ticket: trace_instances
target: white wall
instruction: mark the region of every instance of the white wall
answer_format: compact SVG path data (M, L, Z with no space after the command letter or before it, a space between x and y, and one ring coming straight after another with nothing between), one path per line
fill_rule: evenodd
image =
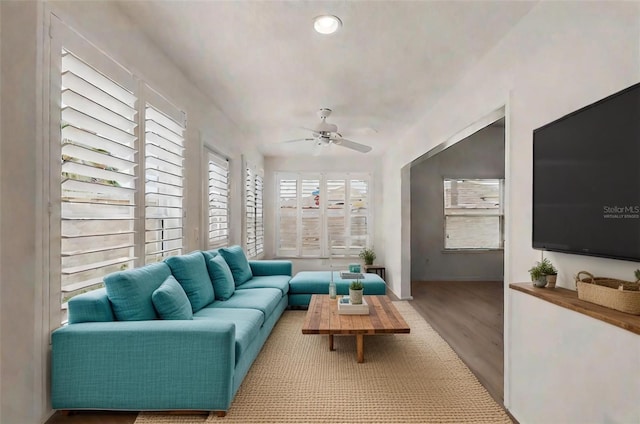
M511 396L511 412L522 424L573 423L587 424L616 423L626 424L640 423L640 360L640 336L582 314L577 313L518 291L511 290L511 354L509 358L511 371L514 376L518 376L518 387L514 387Z
M275 244L276 224L276 190L275 173L281 171L288 172L369 172L373 178L373 189L370 204L373 208L373 224L374 228L373 247L377 256L376 263L385 263L382 233L384 222L381 216L382 212L382 205L383 181L381 177L381 157L363 154L362 156L350 157L319 156L315 157L292 157L288 158L276 157L265 157L264 161L265 169L264 199L265 241L265 257L271 258L276 256ZM294 272L309 270L329 270L329 259L293 259ZM344 264L352 263L354 260L345 260Z
M384 193L384 231L386 263L391 285L405 297L410 292L410 282L402 265L410 251L410 242L401 238L401 225L392 219L402 214L407 206L400 203L401 192L409 181L401 177L403 167L453 134L503 105L507 106L507 170L507 207L505 283L529 280L527 270L542 253L531 249L532 141L532 130L561 116L639 81L639 4L635 2L543 2L538 4L515 28L430 110L425 110L425 118L403 137L402 148L390 152L383 163ZM572 274L586 268L599 275L630 278L638 263L556 254L549 254L561 270L559 285L572 288ZM514 310L511 316L507 302L504 316L513 317L505 322L505 403L522 423L535 422L538 417L518 416L523 400L541 405L537 398L520 396L527 391L528 377L508 368L511 349L508 333L511 321L523 317L524 311ZM531 357L536 340L521 340L527 344L521 351L525 361ZM569 375L561 369L555 366L552 383L568 380ZM625 363L612 363L613 375L617 375ZM579 346L573 346L573 353L578 356L582 354ZM616 386L624 383L611 380L603 384ZM533 305L530 318L535 319L537 305ZM598 404L598 393L592 393L591 400Z
M55 320L49 320L48 275L46 262L48 245L57 241L47 239L44 193L43 157L42 153L47 134L42 127L42 116L48 113L43 96L43 75L50 62L44 57L48 44L47 16L52 12L117 61L137 75L187 113L185 199L186 218L185 251L202 247L203 198L202 191L201 143L204 139L217 150L232 158L232 191L239 194L242 182L241 155L246 148L248 139L245 134L227 119L215 103L190 83L180 70L129 21L112 2L84 2L0 1L1 15L1 99L0 192L3 208L0 217L0 261L3 265L0 286L0 315L1 383L0 422L27 424L44 422L50 413L47 364L49 328L57 326ZM232 243L241 243L241 196L233 196L232 201ZM261 164L262 157L254 150L251 156L253 163Z

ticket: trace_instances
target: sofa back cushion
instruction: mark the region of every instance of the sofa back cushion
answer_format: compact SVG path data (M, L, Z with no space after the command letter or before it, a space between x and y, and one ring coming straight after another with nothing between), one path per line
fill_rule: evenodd
M226 261L232 273L236 287L251 279L253 275L247 259L244 252L241 247L236 245L236 246L221 248L218 251Z
M107 295L105 287L100 289L94 290L89 292L80 294L70 299L68 303L68 320L69 324L87 322L105 322L114 321L115 318L112 307Z
M170 268L173 275L183 288L191 304L194 313L206 306L214 301L214 290L208 272L203 255L199 250L185 255L175 256L170 256L164 260Z
M169 266L165 263L161 262L147 265L140 268L116 272L106 276L104 280L107 295L112 305L116 318L121 321L144 320L152 320L158 318L152 302L151 295L166 279L171 273Z
M219 300L228 300L233 294L235 290L235 284L233 276L227 263L221 255L212 255L207 261L207 266L210 278L214 286L215 298Z
M167 320L188 320L193 319L193 316L191 304L184 290L172 274L163 283L163 284L152 293L152 302L160 318Z

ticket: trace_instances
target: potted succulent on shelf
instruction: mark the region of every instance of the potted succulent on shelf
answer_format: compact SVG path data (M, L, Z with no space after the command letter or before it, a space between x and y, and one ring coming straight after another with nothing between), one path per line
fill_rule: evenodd
M545 276L546 282L548 288L555 288L556 284L557 276L557 270L553 264L552 264L548 258L543 258L542 262L541 260L542 271Z
M363 289L364 287L363 283L357 279L350 283L349 290L349 296L351 304L362 304Z
M364 248L359 252L359 257L364 260L366 266L367 265L373 265L374 260L376 259L376 255L373 249L369 248Z
M544 258L538 262L531 268L528 271L530 274L533 285L537 287L545 287L548 282L547 276L552 277L548 279L553 281L553 285L549 287L551 288L555 287L555 280L557 276L557 270L553 265L548 258Z

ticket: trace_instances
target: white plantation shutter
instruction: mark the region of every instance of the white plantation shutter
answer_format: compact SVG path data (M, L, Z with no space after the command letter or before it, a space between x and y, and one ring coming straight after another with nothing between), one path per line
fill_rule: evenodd
M262 255L264 252L264 225L263 204L264 178L258 173L255 177L255 205L256 209L255 218L256 244L256 256Z
M322 229L321 225L320 190L320 179L302 179L300 186L300 217L301 215L299 234L301 234L300 244L301 248L300 252L301 256L319 256L321 252Z
M369 216L370 212L369 207L369 182L365 179L348 179L350 197L349 200L349 209L348 213L349 219L349 231L350 237L349 254L356 257L362 249L368 246L370 226L369 221Z
M279 202L278 221L277 252L279 256L309 257L343 256L350 257L357 256L362 248L369 245L371 228L370 223L371 212L369 206L370 198L369 177L364 175L355 177L349 174L335 174L314 176L293 174L280 174L277 178Z
M264 251L264 234L263 211L263 178L258 172L253 170L250 165L245 165L245 213L246 231L245 244L248 257L252 258L261 255Z
M281 256L298 256L297 237L298 232L297 227L298 214L297 179L282 178L278 180L278 224L277 253Z
M181 254L183 246L183 165L184 135L185 129L184 122L180 122L147 102L145 110L145 263L157 262L168 256Z
M228 246L229 240L229 161L225 158L207 149L208 175L208 247L211 249Z
M66 300L78 293L100 287L104 276L112 272L133 267L134 263L134 221L136 213L135 194L137 186L135 156L137 152L137 124L136 97L132 91L97 70L77 56L64 49L61 53L60 118L61 133L60 235L61 285L63 308Z
M329 244L330 256L341 256L345 255L348 241L346 231L347 220L345 214L347 209L345 205L346 191L346 181L343 179L328 179L326 183L327 193L327 228L329 240Z

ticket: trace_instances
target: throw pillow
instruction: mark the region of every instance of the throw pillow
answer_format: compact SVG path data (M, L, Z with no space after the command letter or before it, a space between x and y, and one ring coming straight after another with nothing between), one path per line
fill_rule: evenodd
M170 275L159 288L154 291L152 295L152 302L161 319L168 320L188 320L193 319L192 307L188 298L184 290L172 274Z
M234 278L228 265L222 256L216 254L216 256L208 260L207 265L210 277L213 284L216 299L223 300L228 300L233 295L235 288Z
M214 301L214 291L203 256L200 251L196 251L189 254L169 257L164 260L170 268L173 275L183 288L191 304L194 313L198 311L210 303Z
M253 275L247 259L244 252L240 246L233 246L229 247L221 248L218 251L226 261L232 273L236 287L251 279Z
M160 262L129 270L116 272L105 277L104 280L107 295L113 307L114 312L117 319L122 321L137 320L152 320L158 318L152 302L151 295L165 280L172 273L169 267L166 263Z

